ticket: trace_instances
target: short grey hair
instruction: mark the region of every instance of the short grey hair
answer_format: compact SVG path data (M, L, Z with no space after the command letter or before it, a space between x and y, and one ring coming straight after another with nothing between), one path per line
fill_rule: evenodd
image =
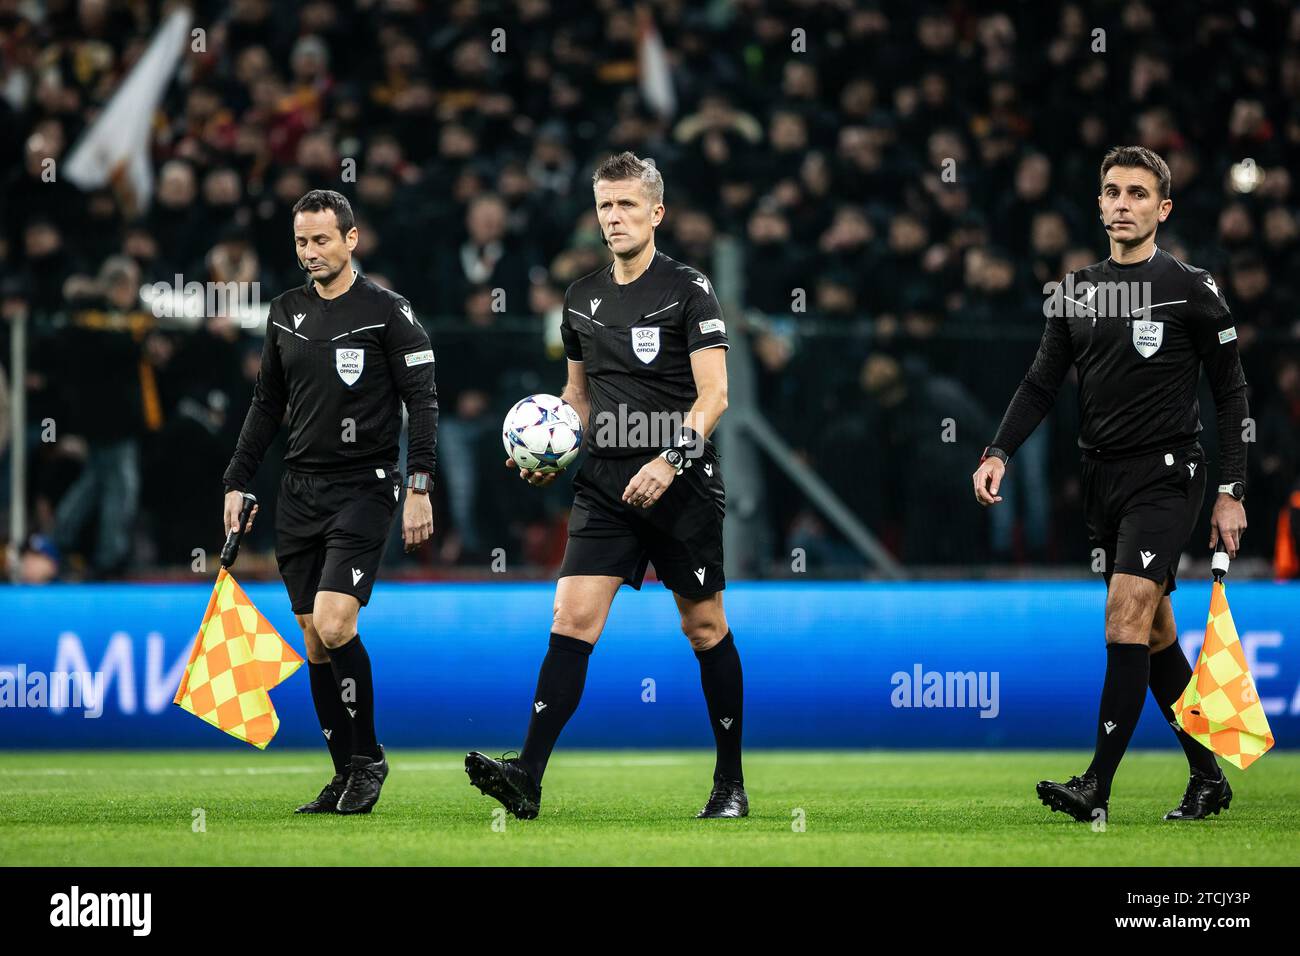
M664 180L653 158L639 158L629 150L618 154L609 156L596 167L593 176L593 191L596 183L603 180L611 182L629 180L636 180L640 181L653 205L662 204L664 193Z

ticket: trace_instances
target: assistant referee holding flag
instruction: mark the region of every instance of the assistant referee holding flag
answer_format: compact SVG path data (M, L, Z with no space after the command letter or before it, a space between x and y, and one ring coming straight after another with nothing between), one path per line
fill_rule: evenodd
M614 259L609 266L575 281L566 292L562 328L569 377L562 395L583 420L588 457L576 475L567 546L557 586L548 652L542 664L522 755L498 761L474 751L465 758L470 781L521 819L538 815L542 777L554 745L580 699L591 654L620 584L640 589L649 561L676 599L683 631L694 648L717 752L712 793L697 817L741 817L749 813L741 769L742 665L722 607L724 492L718 454L708 439L726 407L726 331L718 301L706 276L656 250L653 232L664 216L662 175L652 163L625 151L600 163L592 179L598 220ZM556 477L520 471L535 486L548 485Z
M1072 363L1078 371L1084 507L1090 541L1104 551L1108 590L1105 614L1107 665L1100 703L1094 759L1087 771L1065 782L1041 781L1036 791L1044 804L1087 823L1107 816L1112 780L1140 716L1148 687L1187 755L1191 777L1181 803L1165 820L1199 819L1228 807L1233 794L1212 753L1176 727L1170 709L1191 678L1191 668L1179 645L1170 599L1181 552L1193 531L1206 491L1207 459L1197 439L1201 426L1196 393L1203 366L1214 396L1221 459L1209 541L1235 557L1244 528L1246 387L1231 314L1211 274L1179 261L1155 245L1157 226L1171 215L1171 175L1165 160L1147 148L1133 146L1111 149L1101 164L1100 217L1110 237L1110 258L1070 275L1058 291L1060 309L1051 309L1039 349L973 479L975 497L985 507L997 503L1006 462L1044 417Z
M303 813L367 813L376 803L389 768L375 731L371 664L357 629L358 610L368 602L400 496L402 481L397 465L403 401L409 420L407 495L403 512L403 538L408 552L428 539L433 527L428 489L434 469L438 414L431 343L405 299L357 274L351 260L359 236L348 199L333 190L311 190L293 206L293 228L297 255L308 282L273 299L253 400L224 479L226 489L224 519L227 532L237 524L242 497L288 411L289 438L277 507L276 556L306 646L313 700L336 773L315 800L297 809Z

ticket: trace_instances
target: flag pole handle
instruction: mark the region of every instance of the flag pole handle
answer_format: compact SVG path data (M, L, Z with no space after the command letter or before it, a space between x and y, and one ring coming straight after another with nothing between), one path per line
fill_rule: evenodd
M252 511L257 504L257 500L254 495L246 492L241 492L243 500L242 506L239 516L237 526L230 531L221 552L220 563L222 568L229 568L234 562L237 556L241 539Z
M1229 568L1229 557L1224 546L1221 537L1219 541L1216 545L1212 560L1212 572L1215 582L1222 583L1225 576Z

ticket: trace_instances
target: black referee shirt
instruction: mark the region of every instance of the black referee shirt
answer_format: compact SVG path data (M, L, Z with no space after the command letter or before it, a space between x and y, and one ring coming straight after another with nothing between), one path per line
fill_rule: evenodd
M281 295L271 302L261 364L252 403L224 478L226 490L245 490L279 427L287 408L289 433L285 464L296 471L321 474L373 467L394 467L398 461L402 401L406 405L409 425L408 472L434 470L438 410L434 379L434 360L429 338L405 299L358 274L349 290L334 299L321 299L312 281Z
M697 397L690 356L695 350L728 345L721 308L710 281L700 272L657 251L647 268L635 281L620 285L613 278L613 264L575 281L566 291L561 332L568 360L584 362L590 401L587 448L596 457L626 457L667 447L672 437L660 435L660 442L637 441L636 421L654 422L653 414L675 413L683 419ZM602 424L628 422L631 428Z
M1246 481L1246 446L1240 435L1248 412L1245 385L1231 313L1212 276L1158 249L1148 261L1123 266L1109 259L1078 271L1058 289L1037 355L1011 402L992 445L1012 455L1049 410L1072 362L1077 370L1081 416L1079 446L1097 458L1127 458L1192 442L1201 429L1197 392L1201 366L1205 368L1214 397L1220 444L1220 482ZM1130 296L1127 309L1118 284L1134 289L1139 282L1150 296Z

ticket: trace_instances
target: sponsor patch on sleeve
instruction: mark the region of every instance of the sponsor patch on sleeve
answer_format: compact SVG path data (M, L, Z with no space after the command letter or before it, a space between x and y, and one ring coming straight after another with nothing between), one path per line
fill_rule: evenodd
M432 350L425 350L422 351L405 354L405 362L408 367L435 362Z
M1234 325L1233 327L1218 332L1218 339L1220 344L1226 344L1226 343L1237 339L1237 333Z
M719 319L702 320L699 324L700 333L703 335L714 333L720 333L725 334L725 324L723 320Z

